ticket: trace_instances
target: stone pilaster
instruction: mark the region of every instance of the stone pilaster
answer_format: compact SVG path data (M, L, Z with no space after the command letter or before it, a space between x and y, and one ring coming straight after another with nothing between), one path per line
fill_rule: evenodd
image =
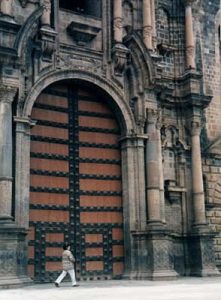
M148 49L152 50L152 29L153 31L152 22L152 17L151 4L151 0L143 0L143 39L144 43Z
M134 181L135 167L134 142L130 137L124 137L121 141L121 146L122 168L122 175L123 197L124 224L124 245L127 250L125 253L125 269L124 273L126 278L130 278L134 275L131 274L136 270L135 255L134 251L135 246L132 239L131 232L136 230L137 214L136 202L135 179Z
M131 135L126 137L121 140L122 154L122 165L124 208L124 224L125 222L124 230L126 230L124 237L125 237L125 246L126 252L125 267L125 278L146 278L145 274L146 270L143 263L147 249L145 240L137 240L136 236L139 233L143 233L146 229L147 211L145 197L145 174L144 153L145 141L148 136L141 134L139 135ZM127 249L131 249L129 254Z
M30 159L26 159L30 156L30 128L35 125L36 122L33 121L28 118L14 117L14 121L16 122L16 154L15 169L16 167L15 174L15 221L17 225L23 227L27 229L29 228L29 196L30 190L29 192L30 172Z
M114 31L114 37L115 43L122 43L123 35L123 19L122 4L122 0L114 0L114 17L113 21Z
M1 130L0 141L0 287L14 287L26 284L30 284L31 280L27 276L27 253L26 230L23 228L17 226L12 220L12 111L11 107L17 90L17 88L1 84L0 87L0 126Z
M1 130L0 141L0 220L5 220L6 222L12 219L11 217L12 213L12 152L12 110L11 106L15 96L16 88L4 85L0 85L0 126Z
M194 0L186 0L184 1L185 7L185 26L186 52L186 65L187 69L195 69L195 45L193 29L192 7L192 4L196 1Z
M137 136L135 141L136 143L137 163L137 185L138 209L138 224L137 229L142 231L146 230L147 220L147 209L145 195L145 161L144 157L145 149L145 144L147 139L147 135L141 135Z
M148 218L148 224L154 225L155 224L162 224L162 220L161 215L162 215L161 202L161 196L160 192L161 188L161 182L160 177L161 179L160 170L160 158L162 163L162 157L160 153L161 149L160 128L159 130L158 122L159 114L158 110L154 110L150 109L151 110L147 110L147 120L146 131L148 138L146 148L146 164L147 186L147 196Z
M161 219L164 224L165 222L165 199L164 194L165 196L164 186L164 182L163 165L162 148L161 139L161 135L160 128L161 127L157 128L158 140L159 140L158 144L159 162L159 180L160 198L161 215Z

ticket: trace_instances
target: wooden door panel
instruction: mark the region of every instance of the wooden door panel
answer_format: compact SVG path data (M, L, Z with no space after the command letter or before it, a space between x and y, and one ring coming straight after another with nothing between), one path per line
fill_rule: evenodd
M69 149L68 145L51 143L36 141L32 141L31 146L31 151L34 155L34 153L47 154L51 154L67 156L69 153Z
M72 86L54 85L41 94L36 101L31 116L38 123L31 129L30 196L30 222L29 245L29 271L36 281L54 281L61 269L61 260L62 246L65 241L71 242L76 259L76 270L77 278L109 278L118 277L123 274L124 264L123 227L121 161L120 146L118 142L120 137L120 129L112 111L105 100L94 92Z

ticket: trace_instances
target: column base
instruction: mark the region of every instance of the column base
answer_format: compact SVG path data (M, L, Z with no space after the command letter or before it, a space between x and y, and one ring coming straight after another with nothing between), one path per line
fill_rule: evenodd
M18 288L26 286L34 284L33 283L33 281L27 276L14 277L8 276L6 276L3 278L0 277L0 289Z
M210 276L221 276L221 274L216 266L215 260L213 239L214 237L213 233L209 233L208 226L202 226L195 229L195 233L191 235L188 239L189 256L190 268L190 275L193 276L203 277Z
M165 228L162 223L157 225L156 223L150 227L153 229L149 231L139 232L133 233L136 247L136 270L134 270L130 273L130 277L132 276L133 279L137 279L144 280L142 279L157 280L173 280L178 278L178 273L174 270L174 266L171 262L170 257L171 242L166 229Z
M155 280L161 280L159 281L166 280L176 280L179 276L176 271L172 270L156 270L151 273L153 274L150 274L148 279L149 279L154 281Z
M215 266L213 269L207 268L205 268L201 270L196 270L191 272L191 276L200 277L221 277L221 273L219 271Z
M140 271L128 273L123 275L123 279L128 280L148 280L155 281L159 280L160 281L175 280L179 277L177 273L175 271L171 270L158 270L151 272Z
M126 280L146 280L150 278L150 274L149 272L141 271L131 271L133 272L123 274L123 279Z
M0 217L0 288L13 288L31 284L32 280L27 276L27 255L28 253L27 248L26 235L27 233L25 229L19 227L13 223L11 219L7 217Z

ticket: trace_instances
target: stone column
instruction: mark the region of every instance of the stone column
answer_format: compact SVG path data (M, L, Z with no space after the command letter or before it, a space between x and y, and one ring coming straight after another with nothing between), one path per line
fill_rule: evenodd
M12 216L12 154L12 111L11 106L17 89L13 87L0 85L0 129L1 127L0 134L0 218L1 222L5 220L6 222L12 219L11 214Z
M219 274L219 273L216 267L215 258L214 242L213 241L214 236L210 231L208 224L206 222L204 193L203 184L202 164L201 157L200 140L200 136L201 126L200 117L192 117L191 124L191 143L192 149L191 153L192 159L192 179L193 201L193 228L191 233L188 239L189 255L190 275L201 276L215 276Z
M114 30L114 39L116 43L122 43L123 35L123 19L122 4L122 0L114 0L114 18L113 22Z
M164 182L163 165L162 148L161 139L161 135L160 128L161 127L157 128L158 139L159 141L158 145L159 149L158 148L159 156L159 177L160 197L161 215L161 219L164 224L165 222L165 207L164 186Z
M144 43L148 49L152 50L152 28L153 30L152 23L151 4L151 0L143 0L143 39Z
M125 248L127 253L125 261L125 278L136 279L142 279L147 278L147 261L148 259L147 244L144 238L146 227L147 213L145 199L145 186L144 151L144 142L147 137L141 134L137 135L127 136L121 140L122 154L122 167L123 189L124 217Z
M196 1L194 0L185 0L185 35L186 43L185 41L186 47L186 67L189 69L195 69L195 46L193 28L192 8L192 3Z
M12 221L12 146L12 111L11 106L17 90L16 87L7 86L2 84L0 87L0 159L0 287L14 287L32 283L31 280L27 276L27 256L26 229L19 227Z
M41 18L41 25L44 27L51 27L51 0L44 0L43 3L43 12Z
M10 16L11 18L12 14L12 8L13 0L2 0L1 3L1 12L3 15Z
M147 126L146 130L148 137L146 148L146 163L147 185L147 195L148 217L148 223L151 224L157 223L160 224L162 223L161 201L160 188L161 190L160 181L161 176L160 173L160 154L161 142L160 137L159 128L157 128L158 116L158 110L151 110L147 109ZM162 164L162 158L161 161Z
M152 24L152 46L153 50L156 50L157 46L157 41L156 26L155 8L155 0L151 0L151 8Z
M147 139L146 135L141 135L136 137L137 167L137 187L138 207L138 230L142 231L146 230L147 218L147 211L145 195L145 161L144 156L146 139Z
M200 137L201 126L200 121L193 121L191 124L191 138L192 150L191 154L192 158L192 179L193 199L194 219L193 223L195 226L206 225L205 204L204 193L203 182L202 165L201 158Z
M14 121L16 122L16 159L15 164L16 168L15 175L15 221L17 225L27 229L29 228L29 202L30 192L29 190L30 186L29 181L30 183L30 130L31 126L35 125L36 122L32 121L28 118L22 117L14 117Z
M121 141L122 175L123 204L124 218L124 237L125 249L128 249L125 252L125 278L130 278L134 277L134 273L136 272L135 251L135 247L134 242L130 233L136 230L136 204L135 180L134 181L135 167L134 142L130 137L126 136Z

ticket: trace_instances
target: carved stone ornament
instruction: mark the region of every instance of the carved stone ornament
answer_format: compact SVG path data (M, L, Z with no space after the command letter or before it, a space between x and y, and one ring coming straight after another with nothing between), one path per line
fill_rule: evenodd
M41 34L42 53L42 60L45 61L51 62L53 53L54 53L56 48L55 47L55 40L57 33L51 29L41 28L40 32Z
M124 72L126 68L128 58L129 54L129 50L122 44L117 44L113 47L112 52L112 54L114 70L115 75L119 76L123 76Z
M0 83L0 102L7 103L11 104L13 101L17 91L17 87L11 86L7 86L4 84Z
M191 131L191 135L194 136L199 136L201 131L201 122L199 121L192 121L191 124L191 129L190 127Z
M123 28L123 18L117 17L118 18L114 18L114 28L121 29Z

